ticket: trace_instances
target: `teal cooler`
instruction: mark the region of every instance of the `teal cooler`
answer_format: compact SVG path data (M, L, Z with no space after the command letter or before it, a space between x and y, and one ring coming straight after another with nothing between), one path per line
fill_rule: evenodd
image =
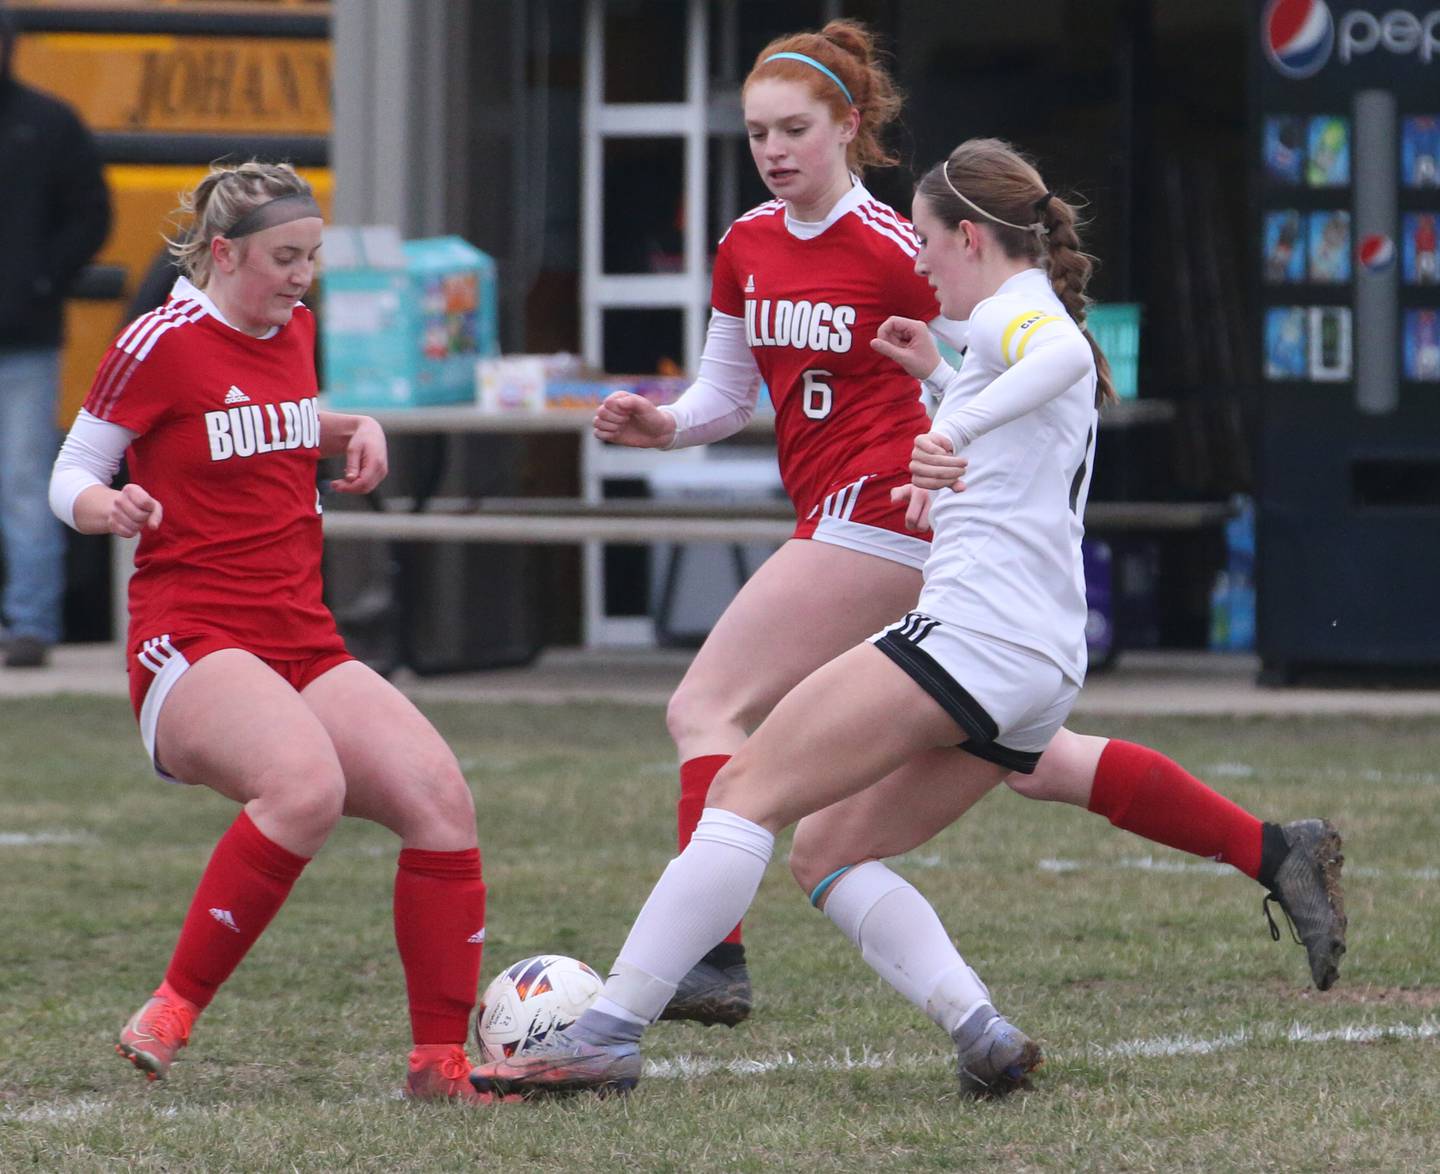
M477 359L498 354L497 281L494 259L457 236L406 241L396 250L371 231L339 230L351 234L333 254L324 273L322 324L325 387L328 407L364 409L402 408L473 401Z

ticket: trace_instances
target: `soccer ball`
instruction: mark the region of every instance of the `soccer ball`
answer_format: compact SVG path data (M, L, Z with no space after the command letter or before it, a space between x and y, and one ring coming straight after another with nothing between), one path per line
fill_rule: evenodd
M486 989L475 1014L473 1038L486 1063L513 1056L552 1033L570 1026L598 996L604 981L591 967L573 958L559 955L539 955L516 962L497 976Z

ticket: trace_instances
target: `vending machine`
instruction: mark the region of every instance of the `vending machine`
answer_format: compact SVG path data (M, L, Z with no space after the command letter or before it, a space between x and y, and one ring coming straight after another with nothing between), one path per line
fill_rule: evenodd
M1259 356L1257 571L1258 645L1265 679L1286 684L1317 670L1440 670L1440 280L1436 239L1440 218L1440 0L1417 4L1398 0L1254 0L1251 121Z

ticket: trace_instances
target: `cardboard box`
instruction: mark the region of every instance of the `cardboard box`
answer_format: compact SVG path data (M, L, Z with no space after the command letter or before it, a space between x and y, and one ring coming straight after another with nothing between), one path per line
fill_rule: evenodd
M324 388L328 405L338 408L399 408L471 401L476 359L498 353L498 302L494 259L455 236L402 242L393 226L327 227L325 238L321 327Z
M582 359L572 353L508 355L481 359L476 365L474 373L474 399L481 410L488 412L523 411L539 411L548 406L547 389L554 383L584 379L584 369Z
M672 403L689 385L689 380L678 376L642 375L607 375L585 365L579 356L567 354L547 355L510 355L480 360L476 368L476 402L485 412L594 409L614 391L629 391L643 396L658 404Z

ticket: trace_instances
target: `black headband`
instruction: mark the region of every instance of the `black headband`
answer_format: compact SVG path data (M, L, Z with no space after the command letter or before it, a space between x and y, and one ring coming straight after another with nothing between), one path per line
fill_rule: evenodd
M242 216L222 235L228 239L240 238L271 227L308 217L323 218L323 213L312 195L308 193L292 193L272 199L253 208Z

